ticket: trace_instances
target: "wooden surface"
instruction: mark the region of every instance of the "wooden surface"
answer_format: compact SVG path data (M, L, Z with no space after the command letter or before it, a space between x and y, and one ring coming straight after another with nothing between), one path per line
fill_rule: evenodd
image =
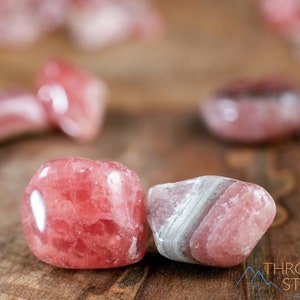
M17 139L0 144L0 299L90 299L290 299L300 291L300 285L285 291L277 289L258 278L252 282L253 274L249 273L237 284L245 269L250 266L256 271L261 270L268 280L282 286L283 278L299 278L299 274L277 272L268 274L264 271L264 262L300 264L300 192L298 188L300 173L300 145L298 140L293 139L262 146L239 146L224 143L208 133L197 117L197 106L212 90L234 79L257 78L272 74L280 74L300 84L300 57L286 43L264 27L251 0L191 0L187 1L171 0L156 0L157 4L167 23L168 27L165 38L153 44L145 44L135 40L96 52L84 53L69 42L64 32L58 32L44 37L30 48L19 50L0 50L0 85L4 87L15 85L32 86L36 70L44 60L51 56L62 56L104 78L110 86L110 96L104 129L95 142L87 145L78 145L57 132ZM120 161L135 171L141 178L144 190L154 184L185 179L208 174L223 175L257 183L266 188L277 201L278 215L272 227L257 246L246 262L234 268L222 269L173 262L159 256L150 237L146 256L140 263L128 267L109 270L65 270L52 267L37 260L29 251L24 240L20 224L19 205L24 188L37 168L45 161L62 156L84 156L92 159Z

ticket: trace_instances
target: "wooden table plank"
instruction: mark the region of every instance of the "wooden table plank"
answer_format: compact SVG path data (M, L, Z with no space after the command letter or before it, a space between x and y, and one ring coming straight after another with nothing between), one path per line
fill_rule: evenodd
M96 141L87 145L76 144L59 133L54 132L12 140L0 144L0 299L152 299L285 299L300 292L300 286L292 286L300 274L292 274L290 269L286 275L279 271L266 273L263 263L294 264L300 263L300 216L299 173L300 145L298 140L290 139L269 145L253 146L240 146L224 143L207 132L197 115L198 104L216 87L233 79L246 78L256 78L277 72L299 82L299 61L286 43L264 28L251 0L212 1L196 0L185 1L157 0L157 4L168 23L168 31L165 38L152 45L134 41L92 53L85 53L76 48L67 40L64 32L55 33L43 38L30 48L17 51L0 50L0 83L3 87L19 84L31 87L38 67L47 57L57 55L65 57L104 78L108 82L111 92L104 129ZM246 262L234 268L224 269L178 263L165 259L158 254L150 236L146 256L140 263L127 267L109 270L63 270L49 266L39 261L29 252L22 234L19 213L19 204L24 188L37 168L46 160L63 156L84 156L92 159L120 161L132 169L140 176L144 190L154 184L185 179L208 174L220 175L258 183L266 188L275 198L279 209L276 221L255 249ZM290 284L289 290L283 291L267 285L259 278L252 283L253 273L249 273L237 284L244 271L249 266L265 275L267 280L276 283L282 288L287 288L283 281Z

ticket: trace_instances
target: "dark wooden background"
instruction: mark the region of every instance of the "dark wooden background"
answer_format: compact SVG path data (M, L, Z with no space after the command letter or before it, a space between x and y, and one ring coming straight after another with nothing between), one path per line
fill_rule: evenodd
M251 283L252 274L248 274L237 286L237 282L248 265L263 272L263 263L268 262L296 264L300 262L300 193L298 187L300 172L300 142L295 138L261 146L239 146L222 142L208 133L197 116L198 104L216 88L235 79L253 79L275 74L284 76L300 85L300 55L283 40L265 28L252 0L157 0L156 3L167 23L167 31L164 38L152 44L134 40L96 52L83 52L69 41L65 32L61 31L45 36L29 48L16 50L0 49L0 86L5 87L16 85L32 86L37 69L50 56L62 56L105 79L111 89L104 128L95 142L85 145L79 145L57 132L53 132L11 140L0 144L0 299L90 299L291 299L293 295L300 293L300 285L286 293L267 285L259 278ZM185 179L208 174L223 175L257 183L266 188L276 200L278 209L276 220L246 262L234 268L223 269L184 264L171 261L159 256L150 237L147 255L140 263L127 267L108 270L63 270L42 263L30 253L24 240L20 224L19 206L24 188L37 168L47 160L63 156L81 156L99 160L118 160L134 170L141 178L144 190L154 184ZM266 275L266 279L281 285L284 275L278 273ZM289 273L284 277L300 277Z

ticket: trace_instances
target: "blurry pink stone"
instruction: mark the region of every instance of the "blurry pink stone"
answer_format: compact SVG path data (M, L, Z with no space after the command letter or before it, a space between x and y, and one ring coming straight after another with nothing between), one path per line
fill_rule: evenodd
M154 239L160 254L172 260L191 263L196 263L220 267L229 267L237 265L246 259L273 221L276 211L276 207L272 198L264 189L257 185L219 176L205 176L179 182L156 185L149 189L146 198L146 210L149 223L154 235Z
M23 0L16 1L4 0L0 0L0 46L7 46L29 44L33 43L41 34L42 30L39 25L38 18L32 12L29 5Z
M94 161L83 158L62 158L47 162L39 168L27 186L22 200L21 211L24 235L30 249L36 257L47 263L58 267L82 269L93 268L112 268L132 264L142 259L145 252L147 235L146 218L144 209L143 196L139 179L136 174L118 162L106 162Z
M52 31L62 26L64 26L65 20L69 9L69 5L72 0L35 0L35 4L34 11L37 15L40 23L43 29L43 31Z
M268 25L274 30L282 34L292 41L299 45L300 41L300 1L296 0L257 0L259 9L263 18Z
M0 0L0 46L14 46L30 44L37 40L44 31L54 30L63 24L66 14L69 0L13 0L15 1L7 0Z
M49 129L55 126L59 128L68 135L80 142L86 142L95 138L100 130L104 116L105 107L106 89L105 84L81 70L61 60L52 60L43 67L38 77L38 95L37 97L29 92L20 89L10 90L0 92L0 140L8 139L17 135Z
M293 134L300 129L300 96L299 91L286 82L279 80L271 79L255 82L240 82L227 87L214 94L212 97L202 104L200 114L205 123L212 133L224 139L237 142L248 143L263 142Z
M145 0L66 0L0 0L0 46L15 46L31 44L39 38L44 32L51 31L66 25L75 39L83 48L90 49L103 47L109 44L121 41L135 35L148 40L160 36L163 31L163 23L161 18L157 11Z
M68 135L80 142L84 142L92 140L96 137L100 130L103 122L106 100L106 87L104 83L98 79L78 68L62 60L50 60L42 68L37 78L38 98L44 106L52 122Z
M26 90L19 89L0 91L0 140L4 140L27 133L36 132L42 131L50 127L50 122L46 113L41 103L37 100L36 96Z
M161 18L156 10L152 7L148 1L140 1L136 0L132 1L112 0L94 0L86 1L76 0L71 3L69 15L67 21L67 25L74 39L82 48L89 49L97 49L108 45L114 43L122 41L136 35L144 39L149 40L161 35L164 26Z

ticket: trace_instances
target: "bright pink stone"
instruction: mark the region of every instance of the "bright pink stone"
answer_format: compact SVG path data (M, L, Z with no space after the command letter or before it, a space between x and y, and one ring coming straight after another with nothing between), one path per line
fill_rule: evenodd
M237 142L248 143L263 142L284 137L293 134L299 130L300 126L300 96L299 91L284 81L272 79L268 79L256 82L240 82L222 89L201 105L201 116L205 123L212 133L224 139Z
M91 0L87 1L75 0L71 4L67 24L73 38L82 48L89 49L97 49L115 43L123 41L135 35L147 40L156 38L162 34L164 28L162 19L156 10L152 7L148 1L143 1L137 0L132 1L114 0Z
M8 139L22 134L34 132L38 132L46 129L50 127L50 123L46 113L41 103L37 100L36 96L26 90L20 89L13 89L13 90L0 91L0 140Z
M51 60L43 66L37 78L38 94L39 99L46 109L51 120L55 124L65 133L75 139L81 142L89 141L95 138L98 134L101 128L104 116L106 97L106 87L103 82L88 74L82 70L62 60Z
M46 263L59 267L70 268L113 268L128 265L139 261L145 253L147 232L143 198L140 182L136 174L118 162L106 162L94 161L83 158L62 158L47 162L39 168L27 186L22 200L21 209L22 221L25 238L33 254Z
M149 189L146 199L146 208L148 220L154 235L154 239L159 252L164 256L170 259L183 262L196 263L220 267L229 267L237 265L246 259L273 221L276 211L276 206L271 196L261 187L257 185L219 176L203 176L196 178L174 183L160 184Z

